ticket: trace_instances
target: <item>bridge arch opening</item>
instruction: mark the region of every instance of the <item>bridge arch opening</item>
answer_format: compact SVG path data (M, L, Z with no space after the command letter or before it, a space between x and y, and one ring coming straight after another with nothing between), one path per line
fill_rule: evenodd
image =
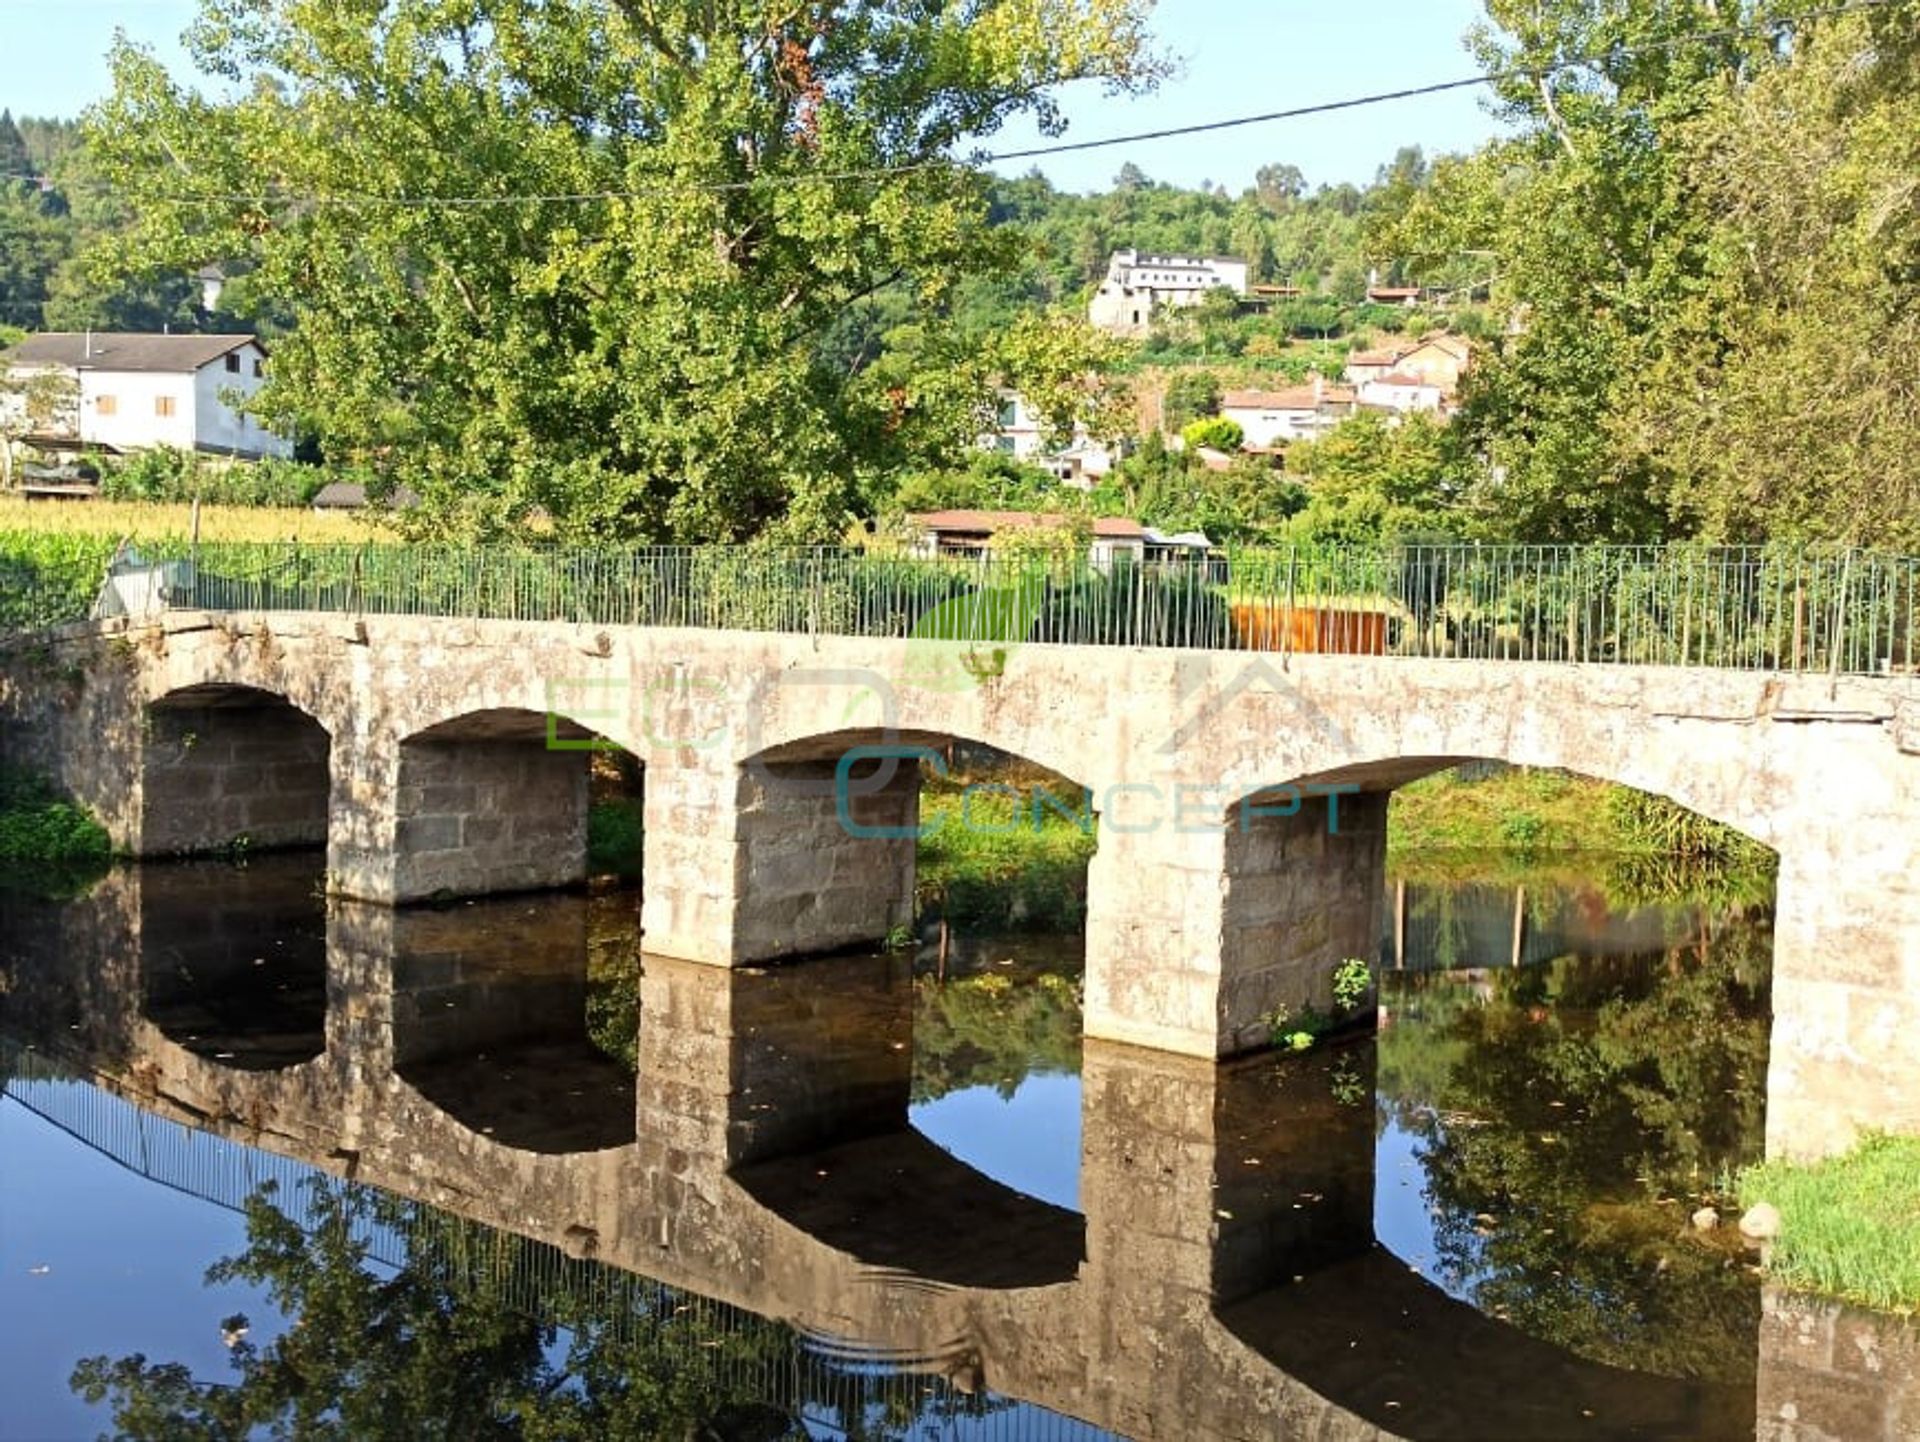
M1735 1431L1751 1401L1750 1350L1759 1294L1688 1221L1715 1183L1763 1155L1768 1104L1773 853L1756 838L1663 796L1568 771L1428 755L1358 765L1258 791L1227 815L1222 994L1249 1047L1271 1040L1271 1016L1327 1009L1333 969L1347 956L1372 963L1378 988L1353 1014L1379 1023L1376 1037L1323 1042L1304 1058L1261 1056L1229 1064L1226 1074L1292 1069L1263 1088L1303 1097L1280 1122L1229 1120L1237 1155L1218 1157L1217 1195L1234 1218L1215 1257L1216 1311L1231 1331L1317 1390L1385 1425L1420 1421L1411 1411L1383 1412L1366 1385L1385 1363L1445 1376L1451 1350L1500 1360L1436 1396L1431 1435L1539 1435L1603 1401L1688 1432ZM1391 1334L1366 1339L1380 1313L1404 1319Z
M1084 1249L1073 1141L1058 1129L1058 1097L1041 1098L1050 1083L1069 1088L1078 1068L1089 866L1098 842L1098 812L1089 789L1052 769L970 738L930 730L884 734L848 730L765 751L740 768L741 953L759 960L893 945L892 959L863 962L892 968L891 1024L841 1028L842 1044L875 1079L878 1108L833 1136L824 1164L761 1159L741 1177L760 1200L823 1240L864 1259L976 1286L1032 1286L1070 1277ZM789 985L814 993L841 962L816 958L786 969ZM916 1207L893 1215L875 1199L888 1187L910 1186ZM1006 1134L1044 1131L1060 1146L1007 1146ZM1003 1118L999 1129L979 1125L988 1107ZM851 999L826 995L817 1004L842 1009Z
M849 730L788 743L751 756L740 768L737 805L742 907L735 950L742 959L769 960L903 940L917 929L923 941L954 946L956 927L969 932L1040 929L1079 934L1085 923L1088 869L1098 842L1097 798L1086 786L1036 761L951 733L920 730L888 732Z
M327 841L331 793L330 734L319 721L281 694L245 685L214 683L177 689L147 704L142 752L142 825L139 852L146 856L194 855L325 846Z
M405 902L556 889L580 885L596 874L636 883L640 878L645 769L638 758L615 741L566 716L521 708L495 708L465 713L415 732L401 741L396 791L395 900Z
M1219 819L1223 838L1221 1012L1231 1052L1269 1045L1276 1015L1335 1011L1335 971L1349 958L1390 966L1407 945L1404 874L1411 856L1439 859L1451 879L1496 881L1550 863L1588 872L1616 899L1650 901L1706 886L1755 906L1770 906L1776 855L1764 842L1727 820L1692 810L1684 800L1557 768L1515 767L1499 759L1413 755L1352 765L1242 792ZM1515 959L1528 954L1523 881L1521 891L1513 938ZM1400 880L1389 885L1389 844Z
M251 858L243 869L213 860L143 868L139 879L141 1004L144 1016L164 1037L196 1056L232 1070L270 1072L312 1061L325 1053L328 998L326 911L319 857L296 854Z
M515 1150L549 1155L591 1152L631 1144L636 1135L633 1035L611 1037L596 1023L590 940L609 897L559 893L545 896L471 899L455 905L405 908L395 914L393 961L393 1058L396 1075L433 1107L473 1133Z

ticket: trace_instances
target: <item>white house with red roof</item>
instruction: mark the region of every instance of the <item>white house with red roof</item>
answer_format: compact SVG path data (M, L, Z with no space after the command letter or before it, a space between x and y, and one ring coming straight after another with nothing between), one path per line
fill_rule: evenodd
M1245 447L1261 449L1297 440L1313 440L1355 412L1358 396L1352 387L1328 383L1316 375L1308 383L1276 391L1240 390L1226 392L1221 399L1220 415L1240 426Z

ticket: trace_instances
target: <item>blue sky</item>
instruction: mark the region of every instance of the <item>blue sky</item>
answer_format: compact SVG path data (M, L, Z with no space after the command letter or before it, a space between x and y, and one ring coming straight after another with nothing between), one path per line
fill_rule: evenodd
M1460 38L1480 14L1479 0L1378 0L1372 5L1345 6L1321 0L1160 0L1155 26L1165 48L1181 59L1183 72L1148 98L1107 98L1094 87L1071 87L1062 95L1071 140L1093 139L1281 109L1455 78L1474 71ZM1154 178L1193 186L1206 179L1240 191L1268 160L1294 163L1312 184L1364 181L1403 144L1421 144L1430 154L1472 148L1495 128L1473 90L1320 117L1058 157L1037 162L1056 184L1070 190L1102 190L1127 160ZM117 28L184 68L178 37L194 10L193 0L0 0L0 39L9 62L0 100L17 114L72 115L107 88L104 54ZM1025 125L992 138L990 149L1014 149L1045 142ZM1007 167L1022 172L1034 161Z

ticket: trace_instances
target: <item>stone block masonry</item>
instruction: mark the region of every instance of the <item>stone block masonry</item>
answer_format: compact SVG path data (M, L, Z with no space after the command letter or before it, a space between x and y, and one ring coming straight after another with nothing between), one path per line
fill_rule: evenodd
M1470 759L1564 769L1659 794L1754 837L1780 854L1768 1116L1771 1154L1807 1157L1846 1148L1863 1127L1920 1132L1920 974L1920 756L1912 751L1920 678L1793 676L1684 668L1317 656L1037 645L1009 649L1003 669L960 692L916 686L908 640L419 618L184 614L77 629L0 658L0 749L58 779L102 816L117 846L147 856L219 846L244 832L258 845L326 841L330 889L381 904L567 885L584 875L587 753L547 744L591 731L629 749L646 767L643 929L650 952L731 967L878 942L912 917L915 793L911 766L871 794L835 799L834 764L855 745L977 743L1034 762L1089 788L1101 813L1088 887L1086 1034L1211 1060L1255 1042L1274 1008L1325 1007L1333 966L1370 951L1386 799L1395 786ZM1239 825L1243 799L1344 785L1337 832L1316 803Z
M237 705L155 705L149 709L141 769L143 793L139 854L152 856L213 853L237 847L268 849L326 845L328 830L330 787L329 736L319 724L279 698L262 695Z

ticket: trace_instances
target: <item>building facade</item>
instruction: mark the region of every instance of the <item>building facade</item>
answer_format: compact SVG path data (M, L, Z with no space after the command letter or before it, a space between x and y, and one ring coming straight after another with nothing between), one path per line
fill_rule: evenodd
M43 448L78 447L123 452L162 446L247 459L292 456L293 441L268 430L244 406L265 383L267 355L258 339L249 335L149 335L132 332L47 333L29 337L6 354L9 400L33 384L63 383L71 402L29 429L20 438Z
M1107 274L1089 304L1089 321L1096 327L1118 336L1146 335L1158 309L1195 305L1210 292L1223 289L1239 298L1249 295L1248 262L1234 258L1156 255L1125 248L1112 254Z

